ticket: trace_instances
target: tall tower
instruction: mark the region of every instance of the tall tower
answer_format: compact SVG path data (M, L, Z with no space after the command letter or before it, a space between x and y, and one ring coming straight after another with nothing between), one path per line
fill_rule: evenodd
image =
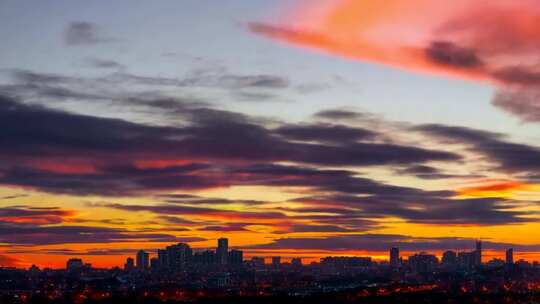
M178 271L182 270L186 268L190 259L192 255L192 251L191 247L187 244L183 243L179 243L177 244L166 247L165 252L161 252L161 258L167 261L167 269L173 271Z
M169 266L169 261L166 249L158 249L158 260L159 268L163 270L164 269L168 269L170 265Z
M137 252L136 259L136 265L137 269L142 270L147 270L149 267L149 254L146 252L142 250L140 250Z
M228 260L228 239L226 238L219 238L218 240L218 244L216 252L218 264L222 265L226 265Z
M399 248L395 247L394 247L390 249L390 255L389 259L390 265L392 268L397 268L399 265Z
M477 240L476 243L475 260L475 266L480 266L482 263L482 242L479 240Z
M134 259L130 257L129 256L126 260L126 261L124 265L124 270L129 272L133 270L135 266L134 265Z
M513 248L510 248L506 250L506 264L509 265L514 264L513 253Z

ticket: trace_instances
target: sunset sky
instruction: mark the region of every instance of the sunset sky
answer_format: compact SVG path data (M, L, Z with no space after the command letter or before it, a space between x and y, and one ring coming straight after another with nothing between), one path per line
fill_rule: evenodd
M66 259L78 256L98 267L120 266L140 248L150 251L183 241L195 248L213 248L218 237L228 237L230 245L244 250L246 256L301 256L307 261L330 255L368 255L384 260L390 247L398 246L405 255L417 251L470 250L476 238L483 240L487 261L513 246L518 258L540 261L540 6L536 0L509 1L351 0L199 0L38 1L0 0L0 266L64 267Z

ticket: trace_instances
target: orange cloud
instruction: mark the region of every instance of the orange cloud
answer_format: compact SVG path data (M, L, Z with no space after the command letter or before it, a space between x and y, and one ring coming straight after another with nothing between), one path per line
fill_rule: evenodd
M463 198L494 197L507 198L512 198L520 193L529 192L537 192L539 189L538 185L518 181L508 180L484 180L477 185L470 187L463 188L458 190L458 197Z
M0 267L14 267L21 266L21 261L15 257L11 255L0 255Z
M77 212L72 210L66 210L52 207L50 208L33 208L25 206L20 206L16 207L8 207L0 209L0 222L16 224L28 224L39 225L58 224L63 222L68 219L77 215Z

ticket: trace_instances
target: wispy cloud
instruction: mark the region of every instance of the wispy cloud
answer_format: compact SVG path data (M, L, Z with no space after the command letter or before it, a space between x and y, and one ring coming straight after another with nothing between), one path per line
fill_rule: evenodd
M64 35L64 40L67 45L72 46L85 46L111 42L117 40L110 37L104 36L100 29L95 23L84 21L75 21L68 24L65 30Z

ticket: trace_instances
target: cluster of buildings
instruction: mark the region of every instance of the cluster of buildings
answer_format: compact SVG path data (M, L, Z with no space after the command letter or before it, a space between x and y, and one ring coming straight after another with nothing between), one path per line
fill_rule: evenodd
M364 267L368 267L372 265L371 257L325 257L320 260L320 265L337 268L349 268Z
M235 249L229 250L228 238L219 238L217 242L217 246L215 250L194 251L188 244L180 243L157 250L157 255L151 258L148 252L141 250L137 252L135 258L128 257L124 265L124 271L129 272L136 270L145 271L175 272L197 268L203 268L207 266L213 268L226 268L230 269L239 268L244 265L253 268L265 267L266 263L264 257L253 257L249 260L244 261L243 251ZM493 259L485 263L482 262L482 242L477 240L475 250L458 252L450 250L443 252L441 260L434 254L422 252L411 255L405 259L400 256L400 251L398 247L394 247L389 250L389 260L387 265L394 270L398 269L420 273L430 272L436 269L453 270L469 270L477 268L483 265L490 267L497 267L514 264L514 252L512 248L507 249L505 260L499 259ZM319 266L336 269L358 268L376 266L370 257L356 257L330 256L321 258ZM67 271L78 271L91 268L91 264L84 264L81 259L74 258L67 261ZM280 256L273 256L270 265L276 268L282 265ZM293 258L290 264L293 268L302 266L302 258Z
M158 250L157 255L151 258L149 253L143 250L138 251L135 258L131 257L127 258L123 269L128 272L135 270L142 271L148 271L175 272L208 266L212 268L226 268L230 269L239 268L244 265L253 268L259 268L267 266L263 257L253 257L249 260L244 261L243 251L234 249L229 250L228 238L220 238L217 242L217 246L215 250L194 251L188 244L180 243ZM413 254L405 259L400 256L400 251L398 247L394 247L389 250L389 257L388 264L384 263L380 265L387 265L394 270L398 269L420 273L430 272L436 269L442 269L447 271L460 270L471 270L481 266L500 267L507 265L514 265L514 249L510 248L506 250L505 260L495 258L485 263L482 262L482 242L477 240L475 250L458 252L451 250L445 251L440 260L436 255L424 252ZM331 256L322 258L318 266L339 269L369 267L377 265L370 257L356 257ZM80 258L68 259L66 270L73 272L91 268L91 264L85 264ZM273 256L270 265L276 268L282 265L280 256ZM293 268L302 266L302 258L293 258L290 264Z
M245 260L241 250L230 249L227 238L217 240L217 247L210 250L194 250L187 244L181 243L162 248L152 255L143 250L138 251L135 256L127 258L123 269L116 267L108 269L93 268L78 258L69 259L65 269L40 269L34 265L28 270L0 267L0 304L3 295L18 297L45 296L50 299L63 299L70 297L78 300L91 299L97 300L120 296L144 298L155 297L164 302L168 300L188 302L207 296L224 297L233 294L238 296L297 295L318 295L322 293L356 290L355 295L389 294L403 291L407 292L436 290L454 293L516 292L540 292L540 263L529 263L522 260L514 262L514 252L511 248L506 251L506 260L497 259L483 260L482 244L479 240L471 251L446 251L440 256L422 252L405 257L400 257L400 248L390 248L388 261L373 261L371 257L349 256L328 256L304 266L298 257L284 263L278 255L270 258L254 257Z
M234 249L229 250L228 238L220 238L217 242L217 246L216 250L193 251L189 245L184 243L180 243L166 247L157 251L157 256L150 258L150 254L143 250L138 251L135 258L127 258L124 266L124 270L131 271L136 269L140 271L155 270L176 272L187 269L191 267L206 266L228 266L235 267L242 266L244 261L243 256L243 251Z
M66 270L69 272L79 272L84 270L88 270L92 268L92 265L88 263L84 263L82 259L78 258L72 258L67 261L66 266ZM34 265L32 265L31 269L37 270L38 268Z
M475 250L458 252L450 250L444 252L440 261L435 255L422 252L408 257L408 260L404 261L399 255L399 248L395 247L390 249L389 256L389 263L392 269L408 266L417 272L427 272L431 271L437 267L441 266L448 270L465 269L473 269L483 265L482 260L482 242L477 240ZM501 266L514 264L513 253L514 255L513 247L506 250L506 260L494 259L485 264L489 266Z

